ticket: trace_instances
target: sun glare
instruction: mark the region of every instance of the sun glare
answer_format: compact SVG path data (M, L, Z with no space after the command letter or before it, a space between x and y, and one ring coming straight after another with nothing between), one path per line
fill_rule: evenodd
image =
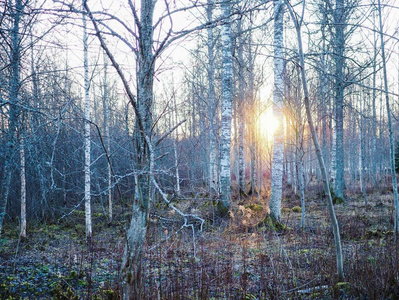
M272 142L273 140L273 136L275 131L278 127L280 121L274 117L273 112L271 108L269 108L263 112L259 117L258 121L259 131L262 137L268 141L268 142Z

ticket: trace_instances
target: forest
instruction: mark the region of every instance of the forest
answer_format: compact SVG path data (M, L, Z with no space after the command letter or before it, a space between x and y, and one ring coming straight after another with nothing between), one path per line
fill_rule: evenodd
M397 179L399 167L399 4L393 0L74 0L0 0L0 299L369 299L399 299L399 207Z

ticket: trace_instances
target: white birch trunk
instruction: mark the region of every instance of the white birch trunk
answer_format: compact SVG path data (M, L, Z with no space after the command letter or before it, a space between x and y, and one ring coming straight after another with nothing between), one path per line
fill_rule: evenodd
M221 35L223 51L222 97L221 136L221 155L220 166L221 202L222 206L226 209L230 209L230 200L231 172L230 168L231 134L232 110L233 92L233 78L232 43L230 17L231 4L228 0L222 3L222 14L225 19Z
M274 2L274 79L273 102L273 112L274 116L279 123L274 133L273 148L273 156L271 178L270 212L273 219L278 222L281 220L281 211L282 189L283 178L284 156L284 138L283 115L284 78L284 62L283 39L283 15L284 9L282 1L276 0Z
M26 237L26 224L27 226L26 217L26 184L25 159L24 140L23 136L21 136L20 141L20 169L21 191L21 226L20 237L23 239L27 238Z
M384 88L386 104L386 108L388 119L389 144L390 146L390 164L392 180L394 199L394 206L395 210L394 223L395 239L399 232L398 224L399 220L399 208L398 197L397 182L395 170L395 154L394 139L392 127L392 120L389 99L389 93L387 75L386 61L385 52L385 46L383 29L382 18L382 10L380 0L378 0L379 26L380 37L381 45L381 53L383 65L383 72Z
M85 159L84 172L85 184L84 188L85 208L85 220L86 236L87 242L91 242L92 233L91 212L91 182L90 171L91 159L90 154L91 150L90 131L90 103L89 90L88 55L88 37L87 32L86 17L85 13L82 14L83 26L83 36L84 58L84 91L85 95L84 106L84 112L85 116L84 125L84 145Z
M217 143L216 138L217 134L216 109L216 102L214 80L214 75L215 71L214 64L214 42L213 31L212 27L207 29L208 37L208 72L208 82L209 88L208 92L209 120L209 192L211 198L213 193L218 194L218 177L217 148ZM212 12L213 8L212 1L208 0L208 5L207 9L208 21L212 21Z

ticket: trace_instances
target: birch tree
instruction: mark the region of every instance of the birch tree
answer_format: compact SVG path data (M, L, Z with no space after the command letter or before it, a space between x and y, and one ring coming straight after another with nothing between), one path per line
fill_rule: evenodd
M90 128L90 98L89 91L90 87L89 82L88 55L88 41L86 15L83 11L82 15L83 27L83 40L84 62L84 111L85 115L84 126L84 151L85 155L84 172L85 183L84 187L85 209L85 220L86 236L87 242L91 242L92 233L91 212L91 173L90 169L91 161L91 151ZM83 0L83 4L84 6L85 0Z
M207 75L208 79L208 101L209 123L209 188L210 198L214 192L218 195L219 190L218 185L218 176L217 172L218 168L217 155L217 136L218 130L216 124L216 120L217 116L216 111L216 104L215 81L215 58L214 51L216 39L214 37L214 29L210 27L207 30L207 39L208 61ZM212 0L207 0L207 6L206 10L207 16L207 21L211 22L213 18L213 12L215 5Z
M231 23L230 24L231 6L230 1L222 1L222 11L224 22L221 35L223 56L222 89L222 99L221 108L222 112L221 117L221 130L220 147L221 157L220 164L221 204L224 210L230 208L231 194L230 187L231 189L231 172L230 167L231 161L230 157L231 145L231 134L232 112L233 90L233 71L232 48Z
M284 83L284 62L283 39L283 17L284 11L283 2L280 0L275 0L274 2L274 78L273 101L273 112L274 116L278 122L278 127L275 129L273 143L273 156L271 178L270 213L275 222L280 222L281 218L281 210L282 188L283 177L284 157L284 129L283 124L284 120L283 111Z
M21 222L20 235L21 239L25 239L26 237L26 227L27 223L26 216L26 175L25 154L25 144L24 140L23 133L21 133L20 142L20 166L21 194Z

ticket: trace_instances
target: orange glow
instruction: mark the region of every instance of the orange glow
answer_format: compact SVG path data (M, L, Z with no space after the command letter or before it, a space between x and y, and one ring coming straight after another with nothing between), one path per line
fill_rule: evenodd
M258 121L259 130L261 137L267 141L268 142L272 142L273 140L273 136L275 131L278 127L280 121L274 117L273 113L272 108L269 108L260 114Z

